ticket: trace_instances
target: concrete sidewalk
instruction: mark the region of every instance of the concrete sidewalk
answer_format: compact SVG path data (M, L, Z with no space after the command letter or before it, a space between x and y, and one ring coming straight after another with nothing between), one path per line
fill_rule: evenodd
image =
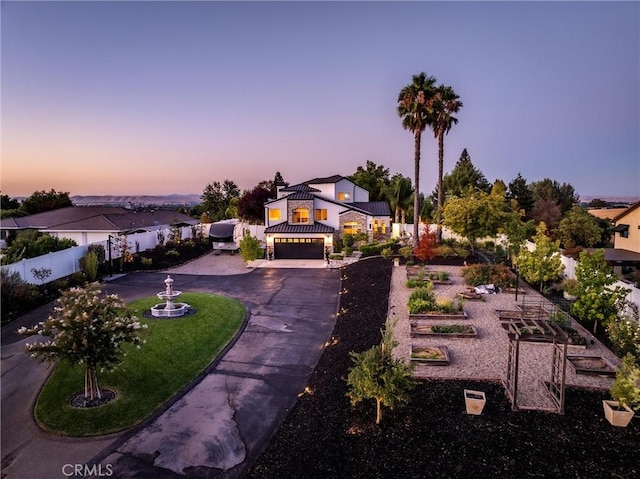
M335 324L340 277L337 270L288 269L258 269L249 274L214 276L171 274L180 290L209 292L228 295L242 301L250 310L251 316L245 330L235 344L219 362L212 366L205 377L183 394L159 416L133 431L104 438L88 439L63 438L41 432L34 423L32 411L37 394L48 373L46 367L37 363L24 353L23 341L2 347L2 477L9 479L53 479L66 476L70 465L94 465L93 471L119 478L206 477L238 477L248 469L293 404L320 356ZM133 273L105 285L105 290L116 293L127 300L153 294L161 289L166 273Z

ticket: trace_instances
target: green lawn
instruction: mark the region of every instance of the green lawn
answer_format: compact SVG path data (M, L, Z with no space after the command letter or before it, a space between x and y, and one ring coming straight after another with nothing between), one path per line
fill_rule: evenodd
M58 364L42 390L36 404L35 418L45 430L63 435L76 436L100 435L126 429L139 423L157 410L209 365L232 338L242 323L246 310L243 304L233 299L202 293L184 293L179 300L187 303L198 311L194 315L175 319L144 319L141 313L160 301L155 296L134 301L128 305L149 328L144 332L146 343L139 349L126 345L126 356L120 366L113 371L98 372L99 386L115 389L118 393L117 399L105 405L89 409L72 408L68 403L72 395L84 389L84 368L63 362Z

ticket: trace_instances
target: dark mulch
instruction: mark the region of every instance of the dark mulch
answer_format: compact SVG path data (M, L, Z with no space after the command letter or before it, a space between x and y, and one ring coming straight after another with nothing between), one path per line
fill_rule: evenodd
M379 342L381 328L385 322L392 263L381 259L369 259L344 268L340 315L333 334L338 343L326 348L309 382L314 394L301 397L248 475L255 478L328 477L334 478L477 477L513 478L541 477L582 478L640 478L640 420L636 417L627 428L612 427L604 418L601 400L609 397L606 392L567 388L565 415L535 411L513 412L500 383L461 381L424 381L419 383L408 406L394 410L384 409L382 423L379 427L374 424L375 414L373 401L353 407L349 403L345 378L351 365L348 351L361 351ZM470 416L465 413L463 394L464 388L484 390L487 396L487 404L481 416Z
M117 391L107 388L100 388L100 398L96 397L92 399L85 398L84 392L79 392L73 395L70 400L69 403L72 407L77 408L92 408L101 406L106 404L114 400L117 396Z

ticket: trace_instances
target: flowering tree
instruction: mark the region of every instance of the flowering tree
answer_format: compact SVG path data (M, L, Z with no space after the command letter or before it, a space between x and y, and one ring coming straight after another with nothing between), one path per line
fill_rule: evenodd
M66 360L73 364L85 364L85 395L87 399L101 398L97 377L97 368L113 367L120 363L123 343L131 343L138 346L143 342L140 332L148 326L141 325L135 316L131 316L127 311L124 302L116 295L108 295L102 298L98 283L91 283L84 288L76 287L63 292L54 310L55 314L32 328L19 328L18 333L25 336L34 336L38 335L53 338L46 341L26 344L26 348L33 358L41 361L53 362L59 359Z

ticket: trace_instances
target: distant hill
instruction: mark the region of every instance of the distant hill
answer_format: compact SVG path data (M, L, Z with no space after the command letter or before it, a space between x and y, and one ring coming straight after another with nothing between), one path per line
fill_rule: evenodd
M594 199L600 199L608 203L619 204L632 204L640 200L640 196L614 196L608 195L602 196L594 195L584 196L580 195L580 201L583 203L588 203Z
M201 203L200 195L196 194L172 194L170 195L79 195L71 196L72 203L77 206L89 206L102 205L131 207L155 205L160 206L192 206Z

